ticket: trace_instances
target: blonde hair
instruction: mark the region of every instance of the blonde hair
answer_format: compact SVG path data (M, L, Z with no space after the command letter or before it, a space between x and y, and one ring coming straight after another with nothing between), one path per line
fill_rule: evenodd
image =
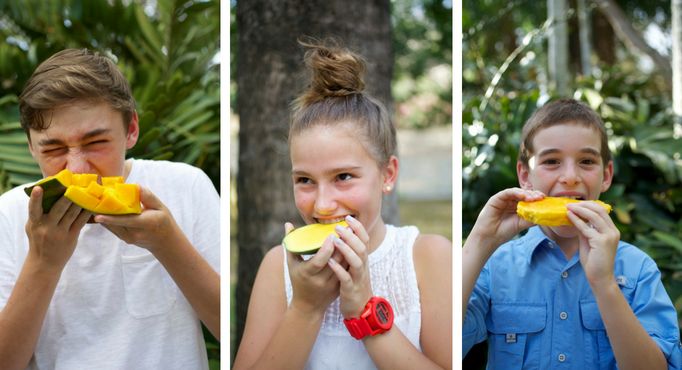
M365 62L362 57L328 40L325 44L315 41L309 42L299 41L307 50L304 59L305 65L311 73L311 81L308 89L294 101L292 108L292 119L289 134L289 139L309 128L319 125L329 125L351 123L362 133L361 139L366 148L380 166L387 164L391 156L395 154L396 144L396 131L383 104L363 92L365 85L363 78L365 70Z

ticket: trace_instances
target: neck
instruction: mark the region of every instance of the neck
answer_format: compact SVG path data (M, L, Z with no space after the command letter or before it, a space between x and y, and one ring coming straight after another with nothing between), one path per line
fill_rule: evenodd
M386 235L386 226L380 216L367 230L369 237L368 254L369 254L376 250L383 241Z
M578 252L580 243L578 231L573 228L573 230L567 230L568 236L562 236L558 234L551 227L541 226L542 229L546 236L553 240L554 242L558 244L561 250L564 254L567 260L569 260Z

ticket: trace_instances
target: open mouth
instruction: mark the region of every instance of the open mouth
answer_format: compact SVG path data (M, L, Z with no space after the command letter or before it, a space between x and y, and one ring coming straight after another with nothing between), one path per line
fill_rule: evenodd
M323 219L315 218L315 220L317 223L324 224L331 224L346 220L345 219L345 215L340 217L327 219ZM355 217L352 215L351 215L351 216Z
M563 196L561 197L571 199L578 200L584 200L586 199L582 196Z

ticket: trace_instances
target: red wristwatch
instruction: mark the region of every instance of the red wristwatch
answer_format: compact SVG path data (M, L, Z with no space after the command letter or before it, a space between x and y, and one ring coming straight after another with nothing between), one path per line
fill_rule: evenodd
M375 296L370 299L365 306L359 318L344 319L344 324L350 333L354 338L359 340L368 335L372 336L386 332L392 327L394 316L392 308L389 302L384 298Z

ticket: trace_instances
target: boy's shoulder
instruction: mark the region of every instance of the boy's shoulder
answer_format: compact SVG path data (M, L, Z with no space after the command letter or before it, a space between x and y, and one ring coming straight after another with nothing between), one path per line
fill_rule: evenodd
M616 275L625 274L633 276L653 272L658 273L658 268L656 262L647 254L642 250L634 245L621 240L618 245L615 258L614 271Z
M160 172L169 171L183 173L203 173L203 171L197 167L183 162L176 162L165 160L136 159L135 159L133 159L133 168L138 168L145 171L149 171Z

